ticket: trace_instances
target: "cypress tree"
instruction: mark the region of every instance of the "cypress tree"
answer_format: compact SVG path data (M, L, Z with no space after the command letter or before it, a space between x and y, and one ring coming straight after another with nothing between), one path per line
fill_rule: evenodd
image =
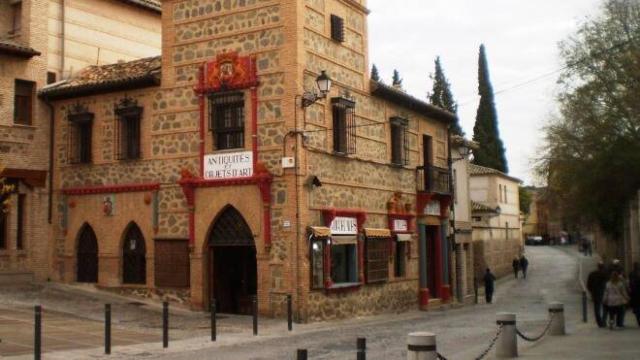
M495 106L493 89L489 77L488 63L487 62L484 45L481 45L479 54L478 87L480 98L480 102L478 107L474 129L473 140L479 143L479 148L474 153L474 158L473 163L482 166L493 168L508 174L508 167L505 154L505 149L499 134L497 114Z
M430 78L433 82L433 87L432 92L428 94L429 101L433 105L448 111L453 114L457 114L457 109L458 105L454 99L450 88L450 84L448 80L445 76L440 61L440 57L436 57L435 62L435 73L430 74ZM464 132L460 126L457 116L455 122L452 124L450 129L451 133L458 135L463 136Z
M395 86L401 86L402 84L402 80L400 77L398 70L394 70L393 74L392 85Z
M371 80L373 80L379 82L380 80L379 73L377 68L375 64L373 64L371 71Z

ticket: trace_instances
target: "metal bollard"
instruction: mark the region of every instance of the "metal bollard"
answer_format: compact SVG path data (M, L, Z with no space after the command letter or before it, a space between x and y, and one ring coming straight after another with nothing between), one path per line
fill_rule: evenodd
M211 341L216 341L217 335L217 325L216 312L216 308L215 299L213 299L210 308L211 328Z
M40 305L34 306L34 321L35 319L34 328L34 360L41 360L41 341L42 329L41 325L42 319L41 314L42 316L42 309Z
M253 335L256 336L258 335L258 311L257 296L253 296Z
M297 349L297 353L296 360L307 360L308 358L308 354L306 349Z
M583 321L584 323L588 322L587 311L587 295L586 291L583 291L582 294L582 313Z
M548 310L551 323L549 330L549 334L553 336L566 335L565 326L564 311L564 307L562 303L558 302L550 302Z
M496 344L496 358L512 358L518 356L516 326L516 314L512 313L503 313L497 313L497 324L502 326L502 331L500 334Z
M414 332L408 334L407 343L408 350L407 353L407 360L437 360L436 335L429 332Z
M167 301L164 301L163 304L163 348L167 348L168 347L169 337L168 330L169 314L169 310L168 308L169 306Z
M357 338L357 360L366 360L366 338Z
M105 304L105 327L104 332L105 330L104 337L104 350L107 355L111 354L111 304Z
M288 331L292 331L293 326L292 311L292 297L289 293L287 296L287 315L288 327Z

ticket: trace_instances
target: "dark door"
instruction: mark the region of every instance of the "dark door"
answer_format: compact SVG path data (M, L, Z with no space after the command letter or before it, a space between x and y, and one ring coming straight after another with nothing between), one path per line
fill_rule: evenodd
M77 249L77 282L96 283L98 279L98 246L95 234L91 226L85 225L81 230L78 240Z
M434 298L438 296L436 285L436 265L435 261L436 255L437 227L435 226L427 226L426 231L427 239L426 237L427 257L427 286L429 290L430 295Z
M432 164L432 158L433 160L432 151L432 137L428 135L423 135L423 165L426 167Z
M146 251L145 242L142 233L136 224L131 224L128 229L123 242L122 265L123 263L123 283L128 284L146 284Z
M211 231L209 241L209 262L211 298L216 300L217 311L225 313L244 314L251 314L252 308L252 299L257 293L257 269L256 252L252 232L241 214L234 208L229 206L219 215Z

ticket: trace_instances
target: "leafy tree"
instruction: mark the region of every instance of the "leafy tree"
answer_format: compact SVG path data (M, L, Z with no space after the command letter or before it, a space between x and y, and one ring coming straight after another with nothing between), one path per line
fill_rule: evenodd
M519 197L520 211L525 214L528 215L530 212L530 207L532 200L532 196L531 192L528 187L519 186Z
M393 74L392 85L395 86L401 86L403 81L400 77L398 70L394 70Z
M490 80L487 60L484 45L481 44L479 54L479 65L478 74L480 102L477 110L476 121L474 127L473 140L479 143L479 148L474 153L474 158L473 162L478 165L484 166L496 169L508 174L508 168L504 146L499 134L497 114L495 106L493 89Z
M436 57L435 62L435 73L430 74L430 78L433 82L433 87L432 92L427 95L431 104L457 115L457 109L458 105L454 99L450 88L450 84L448 80L445 76L440 61L440 57ZM457 116L455 121L451 127L451 133L458 135L463 136L464 132L460 126Z
M549 121L544 130L545 142L537 164L537 172L547 179L549 191L564 219L574 226L584 222L597 222L603 231L616 238L622 234L622 221L626 205L631 195L640 188L640 80L640 5L637 1L615 0L606 0L603 5L601 14L583 23L575 34L560 44L560 48L565 67L559 79L561 89L558 97L559 115Z
M375 64L373 64L371 71L371 80L378 81L380 81L380 78L378 70Z

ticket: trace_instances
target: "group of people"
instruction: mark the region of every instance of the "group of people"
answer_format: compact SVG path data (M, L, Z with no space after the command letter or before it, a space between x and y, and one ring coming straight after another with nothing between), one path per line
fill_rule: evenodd
M515 257L514 258L512 262L512 266L516 280L518 277L518 275L521 270L524 278L526 279L527 275L527 271L529 263L527 258L526 258L523 253L520 257L521 258Z
M633 269L626 278L626 276L619 260L615 259L609 265L602 262L598 263L597 269L589 274L587 282L587 287L593 300L595 317L598 326L603 328L608 325L610 329L616 328L624 328L624 319L627 308L631 308L636 317L639 327L640 325L640 266L637 262L633 264Z

